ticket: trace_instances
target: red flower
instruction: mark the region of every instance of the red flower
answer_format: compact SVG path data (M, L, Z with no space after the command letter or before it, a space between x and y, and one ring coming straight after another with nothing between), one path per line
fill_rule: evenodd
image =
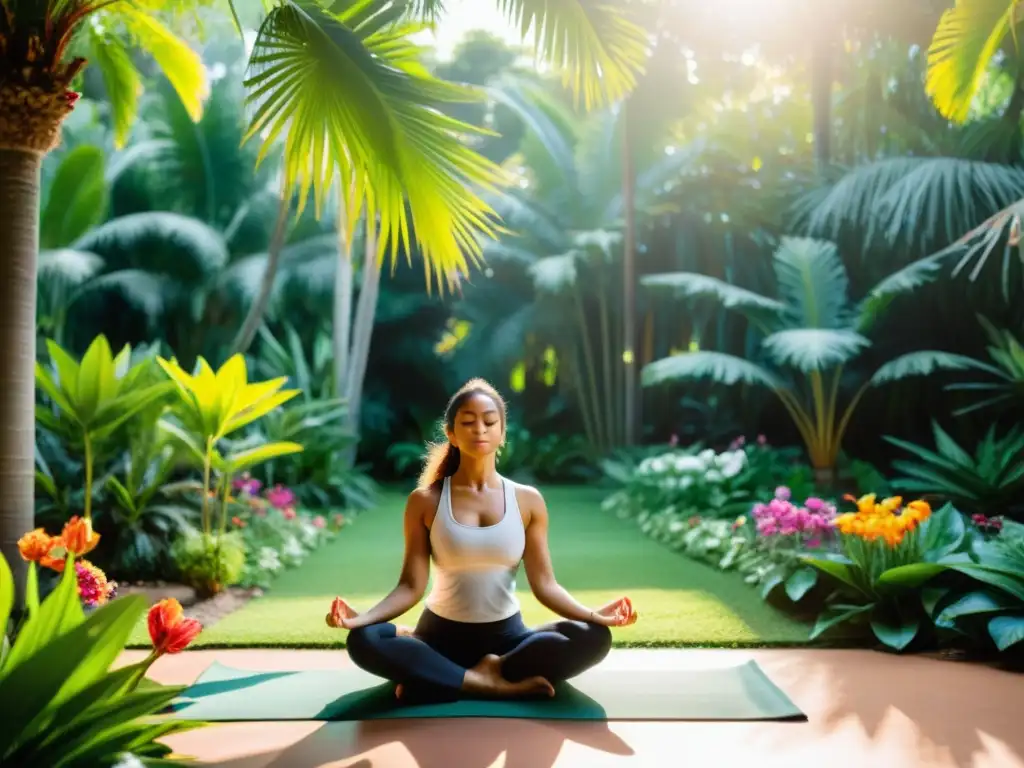
M202 632L202 625L198 620L184 617L183 608L177 599L171 598L160 601L151 607L148 616L148 627L155 654L158 655L180 653Z

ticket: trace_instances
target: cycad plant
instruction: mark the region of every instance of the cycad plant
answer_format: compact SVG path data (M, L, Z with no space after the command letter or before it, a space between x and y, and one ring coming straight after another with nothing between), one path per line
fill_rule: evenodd
M834 484L836 464L846 429L860 401L869 388L912 376L931 374L938 370L961 370L971 367L970 359L939 351L919 351L897 357L872 371L857 368L858 358L873 344L866 334L894 297L908 292L931 279L937 267L932 262L921 262L914 274L902 270L898 280L882 280L859 303L851 300L846 270L835 245L824 240L784 237L773 258L779 298L773 298L697 273L673 273L649 276L641 282L652 288L669 289L683 297L713 297L725 308L741 311L762 335L759 359L753 360L717 351L690 351L659 360L645 367L641 379L646 387L670 381L703 378L727 385L740 383L768 387L779 397L801 435L819 483L827 487ZM842 406L843 385L855 378L858 384Z
M300 209L311 189L319 206L332 181L340 175L350 224L354 227L363 208L380 229L378 258L416 237L429 276L445 277L464 270L480 255L476 237L495 234L490 209L475 191L500 181L498 170L466 146L460 137L473 128L446 117L435 108L441 103L475 98L474 92L431 77L409 37L440 11L440 3L391 0L269 0L253 49L246 88L253 112L246 138L262 137L260 157L284 142L284 197L298 193ZM33 504L32 450L33 416L26 404L32 402L40 162L59 142L61 126L79 96L71 87L90 56L95 61L112 98L112 117L123 142L136 111L142 78L126 48L131 44L149 52L182 98L193 120L199 117L208 88L202 60L160 20L170 11L193 10L208 0L172 4L164 0L107 3L96 0L3 0L0 21L0 249L0 358L8 363L0 383L0 475L9 479L0 513L0 546L13 562L16 533L30 527ZM646 54L646 36L614 6L578 1L553 4L522 0L500 0L499 7L525 31L534 27L540 53L562 71L586 104L619 98L629 90Z

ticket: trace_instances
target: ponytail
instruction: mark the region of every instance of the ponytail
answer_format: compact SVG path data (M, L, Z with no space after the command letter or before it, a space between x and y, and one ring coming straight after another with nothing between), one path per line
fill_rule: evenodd
M460 450L446 439L442 442L428 444L424 465L418 481L418 489L425 490L437 484L441 484L445 478L454 475L460 465ZM463 403L473 395L482 394L492 399L499 410L503 432L506 425L506 404L497 391L484 380L477 378L469 381L451 398L445 411L443 420L444 432L451 432L454 426L456 414Z
M445 478L453 475L458 468L460 461L460 450L448 441L429 445L424 466L418 481L419 490L425 490L437 484L441 484Z

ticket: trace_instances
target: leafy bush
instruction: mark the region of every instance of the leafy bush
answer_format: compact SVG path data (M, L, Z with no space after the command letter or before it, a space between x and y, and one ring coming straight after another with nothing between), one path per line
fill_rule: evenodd
M877 504L874 494L857 499L858 512L842 514L834 521L840 536L841 553L802 556L803 561L825 574L837 587L811 633L812 640L831 628L849 622L868 623L877 640L895 650L903 650L920 635L928 622L920 597L923 584L955 562L957 554L966 559L967 531L962 515L948 504L933 515L928 504L919 500L903 506L900 497L888 498Z
M185 687L164 687L144 679L148 667L163 653L181 650L202 627L186 627L179 615L165 630L176 633L176 648L161 642L143 662L110 670L146 610L146 600L140 596L123 597L100 607L87 618L79 601L75 536L91 537L85 520L70 539L52 540L51 550L29 548L31 538L19 541L19 549L41 559L61 548L63 575L57 588L40 603L37 587L36 562L31 561L24 603L28 613L12 642L5 634L0 664L0 763L7 765L42 765L58 768L89 768L115 765L132 758L152 765L172 752L157 740L201 724L151 719L183 691ZM7 628L14 601L13 578L7 560L0 555L0 627Z
M1024 433L1015 427L1001 438L996 438L995 425L990 428L972 456L952 439L936 422L932 424L936 447L935 451L889 436L886 440L912 454L917 460L897 460L892 466L903 474L892 481L895 487L909 492L940 495L965 512L985 514L1001 513L1013 518L1024 519Z
M217 594L229 586L239 583L244 569L246 554L244 541L237 532L213 533L191 530L176 539L172 548L172 554L184 584L193 588L200 597L206 598Z

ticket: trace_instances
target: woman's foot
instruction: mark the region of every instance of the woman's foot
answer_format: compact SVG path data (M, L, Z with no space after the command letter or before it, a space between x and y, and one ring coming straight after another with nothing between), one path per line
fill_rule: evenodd
M508 681L501 675L501 659L495 655L487 655L476 665L466 672L462 687L463 692L481 696L499 698L511 698L538 695L554 696L554 688L548 680L538 676L515 682Z

